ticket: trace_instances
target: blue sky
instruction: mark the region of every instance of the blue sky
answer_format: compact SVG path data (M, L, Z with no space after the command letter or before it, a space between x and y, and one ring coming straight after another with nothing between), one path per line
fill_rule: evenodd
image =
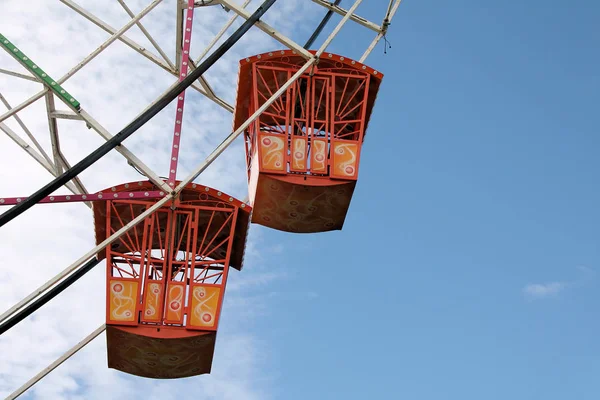
M597 399L600 395L599 323L597 319L600 211L598 137L600 93L598 45L600 6L592 1L554 2L531 0L525 2L437 1L403 1L388 36L393 48L385 56L380 45L367 63L386 74L365 143L358 186L342 232L310 235L292 235L252 226L274 244L281 244L284 252L268 259L268 268L289 273L289 278L269 287L279 293L271 298L270 311L247 328L261 336L271 349L263 374L276 386L275 399L409 399L414 400ZM334 43L333 51L358 59L353 43L358 27L353 27ZM358 13L375 20L381 8L365 2Z

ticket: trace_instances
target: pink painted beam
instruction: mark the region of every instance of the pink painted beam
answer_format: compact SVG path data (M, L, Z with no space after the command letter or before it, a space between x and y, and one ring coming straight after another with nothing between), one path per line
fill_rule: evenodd
M169 172L168 185L173 188L175 186L175 182L178 164L178 158L180 146L185 98L185 91L178 96L172 149ZM193 16L194 10L194 0L188 0L183 40L183 48L179 80L182 81L186 76L188 71L189 55L191 41Z
M130 199L128 200L152 199L164 197L165 193L162 191L141 191L137 192L114 192L98 193L82 195L56 195L47 197L40 201L40 203L56 203L77 202L94 201L123 200ZM15 205L27 199L27 197L12 197L8 198L0 198L0 205Z

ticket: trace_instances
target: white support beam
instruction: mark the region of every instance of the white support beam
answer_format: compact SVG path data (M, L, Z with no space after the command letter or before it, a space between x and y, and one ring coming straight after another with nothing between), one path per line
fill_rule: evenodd
M154 47L157 51L163 58L166 63L172 68L170 69L175 69L175 67L167 55L150 34L142 24L139 20L136 24L138 27ZM135 15L123 0L118 0L121 5L130 17L134 19Z
M382 29L376 36L361 57L359 61L360 63L364 63L372 51L379 42L386 34L391 21L400 5L403 0L397 0L392 4L393 0L391 0L386 15L383 20Z
M167 192L171 190L167 184L153 171L136 156L122 144L114 148L126 158L126 159L146 176L150 180L161 189ZM106 140L110 140L113 136L99 123L90 115L85 110L81 109L80 114L83 120L94 130Z
M34 149L9 127L5 123L0 123L0 130L4 132L12 140L27 153L47 171L53 176L56 177L54 165L48 160L47 160L34 150ZM77 188L69 181L65 186L74 194L78 194Z
M201 77L197 80L202 86L207 93L213 97L217 97L214 91L204 76L199 76ZM197 64L193 61L191 57L190 56L189 63L189 70L188 75L192 70L197 68Z
M195 65L199 64L201 61L216 44L231 26L233 23L239 16L238 14L234 14L221 29L218 33L208 45L198 58L195 61ZM240 8L245 9L252 0L245 0L245 1Z
M181 67L182 52L183 42L183 30L184 26L183 19L184 11L187 7L182 1L178 0L176 2L176 38L175 49L176 53L175 57L176 67L175 69L177 74L179 74Z
M24 150L45 169L54 176L56 176L54 168L54 165L43 157L34 149L6 124L0 122L0 130L6 133L8 137L12 140L20 147Z
M60 175L71 167L60 148L60 143L58 135L58 125L56 119L51 117L51 113L55 110L54 95L52 92L48 92L45 97L46 97L47 116L52 146L56 176ZM81 181L79 177L76 177L71 181L77 189L76 194L88 194L87 190Z
M37 149L45 160L50 164L53 164L49 156L42 147L35 137L31 132L26 126L18 115L13 115L14 118L21 128L32 142ZM0 100L8 110L11 110L12 108L10 104L2 94L0 94Z
M63 165L60 161L60 155L57 122L50 115L54 108L54 96L52 92L47 92L45 96L46 100L47 117L50 135L53 158L56 171L55 172L57 176L64 172Z
M12 76L31 81L36 82L40 82L38 79L31 76L3 69L0 68L0 73L1 73Z
M334 38L338 35L341 29L351 17L356 9L362 2L362 0L356 0L348 12L337 25L332 32L326 39L315 55L318 59L330 44Z
M177 71L151 52L125 35L120 35L118 39L138 53L164 69L168 72L177 75ZM76 3L71 0L59 0L64 4L80 15L82 16L109 34L114 35L117 31L117 30Z
M254 24L270 36L284 45L289 48L295 51L307 59L312 59L312 54L306 50L300 45L280 33L272 27L264 22L259 20ZM243 8L229 0L217 0L222 4L247 20L252 15Z
M357 15L350 11L347 11L331 2L323 0L312 0L313 2L318 4L342 16L344 16L350 13L350 18L355 22L376 32L380 32L382 28L378 25L364 18Z
M53 118L59 119L78 120L83 120L83 119L79 113L76 113L69 110L56 110L52 112L50 116Z

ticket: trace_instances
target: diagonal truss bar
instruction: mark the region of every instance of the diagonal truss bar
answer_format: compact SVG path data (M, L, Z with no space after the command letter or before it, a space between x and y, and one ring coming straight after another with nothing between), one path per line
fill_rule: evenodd
M52 162L47 154L31 132L25 125L21 119L18 115L14 115L13 117L40 153L49 164L52 164ZM0 100L8 110L11 110L11 105L1 93L0 95Z
M330 44L331 42L337 35L348 20L350 19L354 12L362 2L362 0L356 0L348 12L337 25L332 32L326 39L315 55L318 59Z
M25 151L36 161L53 176L57 177L56 176L54 165L45 159L40 155L27 143L9 127L5 123L0 123L0 130L4 131L11 140L12 140L20 147ZM78 189L70 182L69 182L64 185L74 194L78 193ZM90 207L92 205L86 204ZM0 204L2 203L0 199Z
M51 92L47 92L45 96L46 100L47 116L50 135L52 151L54 161L55 171L56 175L61 174L64 170L64 163L61 163L61 159L62 155L60 151L60 146L58 136L58 128L57 123L55 119L51 118L50 114L54 108L54 100L53 96Z
M0 68L0 73L1 73L12 76L31 81L35 82L39 82L39 80L33 77L27 75L12 71L3 69Z
M301 46L292 40L288 38L269 25L261 21L257 21L256 25L267 34L287 47L295 51L302 56L307 59L312 59L312 54L310 53ZM230 0L217 0L222 4L247 20L250 16L250 13L238 5L234 3Z
M352 11L347 11L331 2L323 0L312 0L313 2L318 4L342 16L349 14L351 19L355 22L372 30L376 32L380 32L382 28L378 25L372 22L371 22L364 18L354 14Z
M169 65L171 69L175 69L175 67L169 58L163 50L154 39L146 29L141 22L138 21L136 24L138 27L154 47L157 51L163 58L165 62ZM131 10L126 4L124 0L118 0L123 8L132 19L136 16Z
M69 287L76 281L96 266L101 260L97 258L92 258L76 273L71 275L52 288L26 307L15 314L9 319L0 324L0 336L21 322L32 314Z
M80 116L80 114L79 113L75 113L71 111L63 110L54 110L51 114L52 117L58 119L80 120L84 119Z
M84 347L99 335L106 330L106 325L102 323L102 325L56 360L28 381L22 386L6 398L8 400L13 400L19 397L44 377L67 360Z
M142 171L145 176L156 185L166 191L170 190L168 186L164 182L153 170L144 163L134 154L122 144L117 145L114 149L122 154L128 161L128 163L134 166L141 171ZM86 124L103 137L107 142L116 137L112 135L105 128L90 115L86 111L82 109L79 114Z
M391 23L391 21L400 5L403 0L390 0L390 5L386 14L383 21L381 30L374 39L368 47L365 52L360 58L359 62L363 63L367 58L375 47L383 37L385 37L388 28Z
M240 15L234 13L213 39L207 46L201 54L194 62L194 64L199 64L200 62L208 53L226 32ZM242 9L245 9L252 0L246 0L241 6Z
M54 165L48 160L43 157L37 152L15 132L7 125L0 122L0 130L4 131L10 139L11 139L24 150L33 158L43 167L50 173L55 176L55 172Z
M331 18L333 14L333 10L329 10L324 17L309 39L307 41L304 46L304 48L308 50L311 47ZM338 5L341 1L342 0L335 0L335 1L334 5Z
M168 183L169 187L174 187L178 163L183 121L183 114L185 103L185 91L182 91L177 98L177 104L173 138L169 172ZM180 82L184 80L188 72L190 46L193 26L194 4L194 0L188 0L188 4L186 12L185 25L185 29L183 37L183 53L181 56L181 66L179 78Z

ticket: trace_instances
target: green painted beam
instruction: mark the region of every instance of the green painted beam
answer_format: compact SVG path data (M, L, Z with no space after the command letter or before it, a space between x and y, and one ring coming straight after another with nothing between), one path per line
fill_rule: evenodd
M64 100L67 104L71 105L74 109L79 110L81 106L79 102L60 85L49 76L38 66L31 60L19 49L3 35L0 32L0 45L28 70L42 81L58 96Z

